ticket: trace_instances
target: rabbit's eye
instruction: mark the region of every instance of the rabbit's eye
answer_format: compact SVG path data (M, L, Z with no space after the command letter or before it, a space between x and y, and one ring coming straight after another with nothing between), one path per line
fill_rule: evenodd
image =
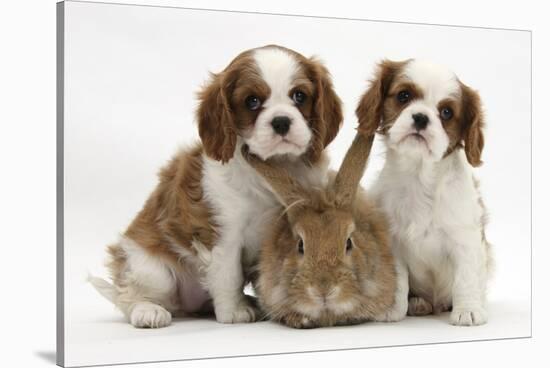
M304 243L302 239L301 238L298 242L298 252L303 255L304 253Z
M351 239L352 238L348 238L346 242L346 252L350 252L353 247L353 243Z

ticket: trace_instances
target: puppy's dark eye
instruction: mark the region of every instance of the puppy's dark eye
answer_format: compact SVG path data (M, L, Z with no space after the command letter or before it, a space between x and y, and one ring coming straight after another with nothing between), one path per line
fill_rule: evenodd
M450 120L453 116L454 114L452 109L450 108L442 108L440 112L441 119L445 121L448 120Z
M298 105L300 105L304 103L307 99L307 95L301 91L295 91L293 94L292 98L294 102Z
M304 243L302 239L299 239L298 244L298 250L299 254L304 254Z
M398 93L396 97L399 103L405 103L409 101L411 97L411 93L407 90L403 90L399 92Z
M351 238L348 238L346 242L346 252L350 252L352 250L353 246L353 240L352 242Z
M251 95L252 96L248 96L245 100L245 104L248 109L254 111L261 107L261 101L257 96Z

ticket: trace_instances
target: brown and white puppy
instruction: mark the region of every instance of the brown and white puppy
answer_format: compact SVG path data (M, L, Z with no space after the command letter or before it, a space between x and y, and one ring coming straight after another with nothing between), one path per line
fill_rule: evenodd
M403 318L407 312L412 315L435 313L452 309L450 323L457 325L478 325L487 322L486 297L486 286L491 260L490 249L484 234L486 215L472 168L480 165L484 139L482 130L484 123L479 94L461 82L454 73L441 66L416 60L396 62L386 60L380 63L375 77L356 110L359 121L359 129L364 135L381 134L387 148L386 161L372 193L386 213L390 222L393 251L398 265L399 285L394 307L389 317L396 320Z
M251 265L256 261L263 232L278 209L278 203L259 175L238 152L245 143L251 152L263 159L271 158L280 162L305 186L324 186L327 181L328 160L322 152L336 135L343 120L340 101L334 91L329 73L321 63L282 47L271 45L242 52L222 72L212 75L211 81L199 94L200 103L197 113L198 126L202 144L179 152L168 165L161 170L157 187L118 243L109 247L110 259L108 265L114 285L93 277L92 282L101 293L116 304L135 327L162 327L170 324L173 312L204 312L213 306L217 321L225 323L250 322L256 319L256 311L242 291Z

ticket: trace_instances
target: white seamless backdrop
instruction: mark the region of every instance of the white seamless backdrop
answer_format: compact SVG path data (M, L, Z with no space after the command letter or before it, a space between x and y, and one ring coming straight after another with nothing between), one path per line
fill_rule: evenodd
M70 365L144 361L277 352L509 337L530 335L531 156L530 93L530 32L331 19L72 2L65 2L65 155L64 159L65 175L65 336L66 363ZM497 267L490 291L490 323L486 326L467 329L447 326L444 318L408 319L397 324L380 324L309 331L296 331L264 323L247 326L221 326L212 321L176 321L175 326L160 330L136 330L123 323L122 315L84 282L88 271L101 276L106 275L103 265L106 245L116 240L134 216L156 184L156 173L178 148L198 139L194 117L197 90L207 79L209 71L219 72L241 51L270 43L284 45L307 56L316 55L323 60L333 76L336 91L344 102L345 118L343 128L329 149L333 167L337 168L355 133L356 120L354 110L377 61L386 58L393 59L420 58L447 65L466 83L480 92L486 111L486 146L483 156L485 164L475 172L481 180L483 197L491 215L487 236L494 245ZM376 142L363 184L369 187L385 159L383 146ZM253 338L241 349L224 349L205 343L247 333Z

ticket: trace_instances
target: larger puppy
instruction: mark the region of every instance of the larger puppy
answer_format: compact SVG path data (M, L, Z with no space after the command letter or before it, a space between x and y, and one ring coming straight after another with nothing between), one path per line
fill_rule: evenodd
M246 143L252 152L263 159L272 157L280 161L305 186L325 186L328 162L322 151L335 137L343 119L340 100L335 93L327 70L316 60L306 58L291 50L276 46L267 46L241 53L221 73L212 75L211 82L199 93L200 103L197 113L198 126L202 144L179 152L168 165L161 170L158 185L118 243L108 248L110 256L108 266L115 286L94 277L92 282L101 293L115 303L135 327L162 327L170 324L173 312L204 312L213 306L218 322L230 323L255 321L256 310L242 292L249 266L255 262L264 229L278 208L278 203L271 192L265 189L262 179L237 151Z
M359 131L369 136L378 131L383 137L387 148L386 163L372 191L390 220L393 247L399 267L399 290L390 319L401 319L408 313L412 315L435 313L451 309L450 322L456 325L478 325L487 322L485 292L491 257L488 244L484 236L485 212L472 167L480 166L483 146L483 118L479 95L459 80L452 72L440 66L414 60L401 62L385 61L379 64L376 76L367 92L363 96L356 111L359 121Z

